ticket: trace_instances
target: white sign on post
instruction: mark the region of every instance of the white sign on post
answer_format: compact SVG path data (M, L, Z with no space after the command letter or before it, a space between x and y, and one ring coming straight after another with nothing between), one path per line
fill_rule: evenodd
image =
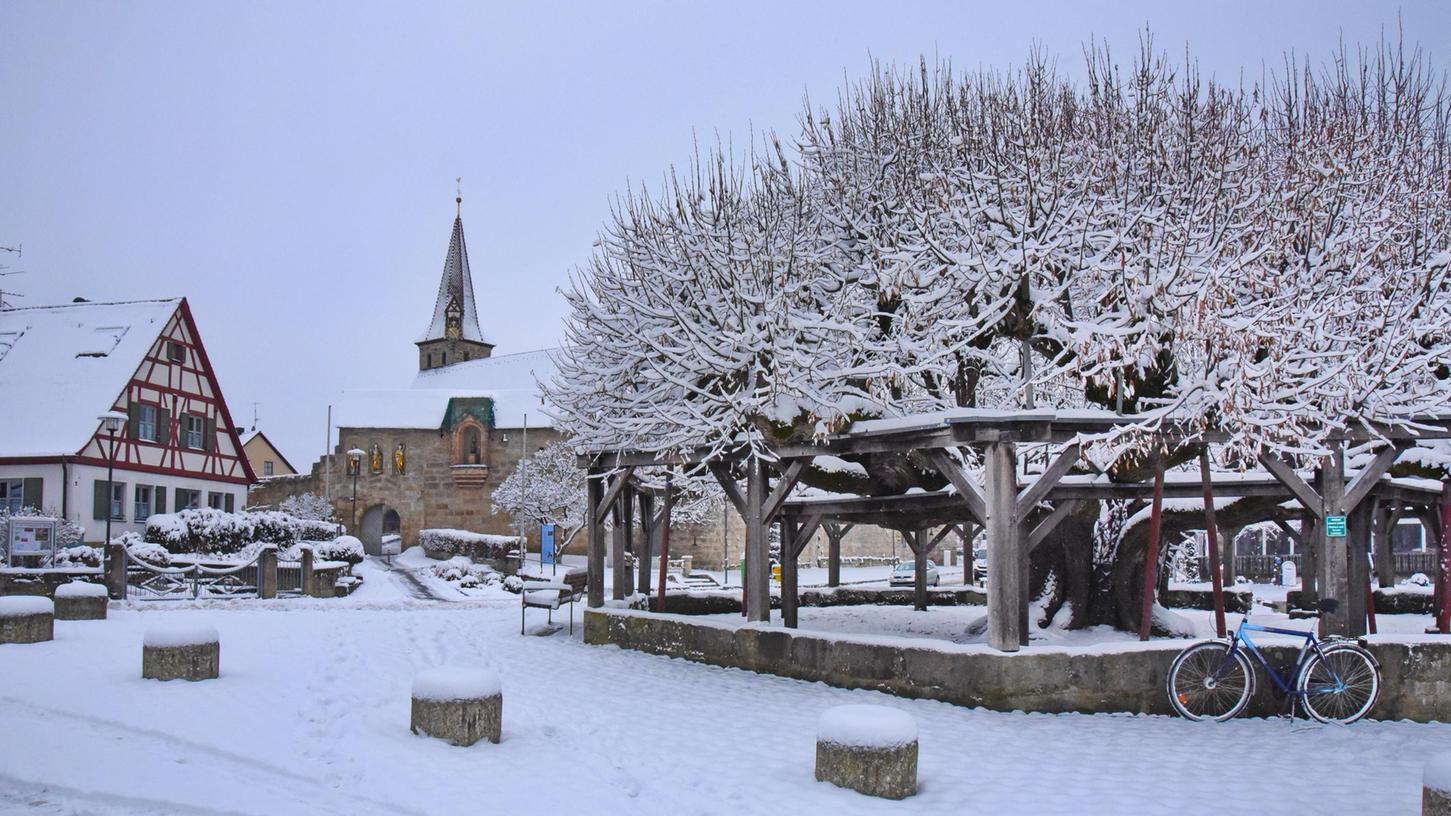
M15 516L9 519L8 540L8 549L12 562L16 557L46 555L53 561L56 548L56 519L47 517Z

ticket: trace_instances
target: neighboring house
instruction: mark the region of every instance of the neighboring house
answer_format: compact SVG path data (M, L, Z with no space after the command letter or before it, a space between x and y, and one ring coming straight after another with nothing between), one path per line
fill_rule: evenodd
M108 513L113 533L142 530L147 516L192 507L238 510L245 502L247 485L255 480L185 298L109 303L87 302L0 310L0 477L0 508L36 507L84 525L88 542L101 542ZM127 414L128 420L114 438L114 480L106 482L112 441L102 429L98 416L111 410Z
M254 473L260 480L276 476L295 475L297 472L266 435L258 429L246 432L241 438L244 454Z
M304 475L263 481L252 489L247 503L254 506L275 506L287 497L307 492L330 497L338 517L356 532L370 553L379 553L382 536L398 532L409 545L416 542L419 529L459 528L480 532L507 534L517 531L512 516L492 513L491 492L513 472L521 456L558 438L545 411L536 381L553 377L553 363L547 350L493 356L494 344L480 329L462 220L455 217L431 322L417 341L418 368L410 388L344 392L336 406L337 446ZM354 448L364 451L357 477L356 518L353 509L353 479L345 452Z

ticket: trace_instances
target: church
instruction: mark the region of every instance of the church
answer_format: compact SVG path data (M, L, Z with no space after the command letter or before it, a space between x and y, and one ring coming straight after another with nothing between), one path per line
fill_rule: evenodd
M454 221L431 320L417 341L418 369L409 388L345 391L335 409L336 445L305 474L274 477L252 487L249 505L273 507L289 496L307 492L330 498L337 517L359 536L369 553L379 554L383 536L399 534L405 543L415 542L422 529L451 528L494 534L517 534L513 516L492 513L492 491L513 473L522 457L558 439L537 382L549 380L554 372L550 349L495 355L495 344L480 327L459 200L459 210Z

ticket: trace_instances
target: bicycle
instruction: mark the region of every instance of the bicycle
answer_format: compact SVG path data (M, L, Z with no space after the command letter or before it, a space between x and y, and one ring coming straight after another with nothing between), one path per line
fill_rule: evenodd
M1182 716L1193 721L1224 721L1239 715L1255 692L1255 674L1245 652L1254 655L1276 686L1279 693L1287 697L1291 717L1296 699L1308 714L1321 723L1349 724L1365 716L1375 706L1380 688L1380 673L1377 659L1355 641L1342 638L1318 639L1313 631L1292 630L1251 624L1247 613L1231 637L1196 643L1176 656L1165 682L1172 707ZM1305 639L1294 664L1284 676L1274 669L1248 633L1259 632L1296 636ZM1321 602L1320 611L1334 611L1336 601L1328 599Z

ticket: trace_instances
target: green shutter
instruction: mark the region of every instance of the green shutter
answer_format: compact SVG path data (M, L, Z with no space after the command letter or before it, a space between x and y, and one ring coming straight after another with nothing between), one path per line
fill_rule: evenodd
M230 513L234 512L234 495L230 493L226 493L224 499L224 508L225 512Z
M139 424L140 422L140 405L134 402L129 402L127 408L127 423L126 436L132 439L140 439L140 434Z
M104 480L96 480L94 483L94 493L93 516L94 520L105 521L109 508L109 483Z
M168 410L164 408L158 408L157 415L157 443L164 445L169 444L170 440L170 414Z
M163 513L167 512L166 507L166 488L162 486L157 486L154 488L153 501L153 513Z
M210 418L204 419L203 436L203 450L207 452L213 452L217 449L216 440L216 423L214 419Z
M22 504L27 507L33 507L37 510L43 512L45 508L43 502L43 478L24 478L22 492Z

